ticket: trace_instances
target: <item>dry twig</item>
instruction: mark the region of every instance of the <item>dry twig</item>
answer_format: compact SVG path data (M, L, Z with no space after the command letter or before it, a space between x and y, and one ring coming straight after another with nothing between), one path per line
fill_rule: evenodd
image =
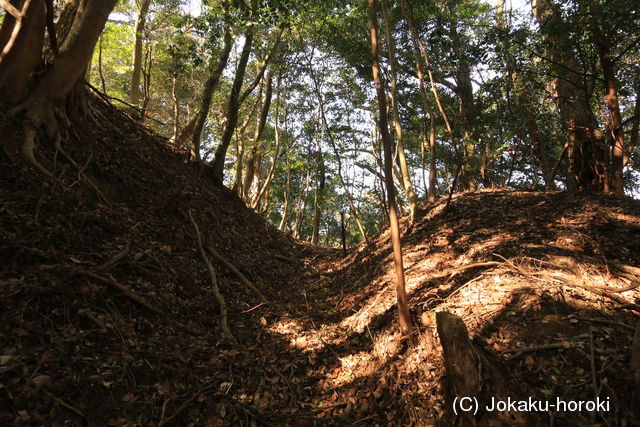
M129 252L129 249L126 248L121 251L115 255L109 260L104 263L95 269L99 272L105 272L109 270L119 263Z
M502 262L492 261L488 261L486 262L481 262L470 264L456 268L450 275L449 278L450 279L463 272L469 269L470 269L478 267L495 266L503 264Z

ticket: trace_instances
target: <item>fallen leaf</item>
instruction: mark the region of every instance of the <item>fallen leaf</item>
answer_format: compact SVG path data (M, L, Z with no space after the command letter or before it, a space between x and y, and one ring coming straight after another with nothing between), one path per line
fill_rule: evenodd
M123 396L121 400L124 402L130 402L134 401L135 397L135 395L131 393L128 393L124 396Z

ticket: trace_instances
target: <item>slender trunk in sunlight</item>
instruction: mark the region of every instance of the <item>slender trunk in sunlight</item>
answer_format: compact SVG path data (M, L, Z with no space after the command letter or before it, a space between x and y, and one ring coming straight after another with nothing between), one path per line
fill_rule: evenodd
M430 116L430 124L429 143L431 155L430 164L429 187L429 200L435 201L437 194L436 146L435 116L426 98L426 92L422 68L421 53L425 62L430 84L432 94L433 93L437 107L443 119L453 147L457 147L457 143L447 114L442 105L435 83L429 60L428 54L422 42L412 17L412 11L410 10L406 0L400 0L400 4L403 16L409 28L411 37L412 45L416 62L416 68L420 86L421 99L424 111Z
M274 132L275 142L273 160L263 184L257 186L257 193L251 203L251 205L255 210L259 207L263 196L270 190L270 187L274 177L277 166L277 163L280 151L281 138L280 131L280 116L281 92L282 70L281 70L278 76L277 83L277 91L274 124ZM286 116L285 118L285 124L286 122Z
M192 140L191 155L192 159L200 160L200 148L202 135L205 123L209 113L213 94L216 88L228 61L233 42L230 25L226 23L224 33L224 47L215 67L212 59L209 65L209 75L204 86L200 103L199 109L195 117L193 129L191 134Z
M632 153L634 149L638 144L638 139L640 128L640 79L634 85L635 91L634 114L631 121L631 128L629 141L629 145L624 155L623 162L625 166L631 158L630 154Z
M391 99L396 138L398 161L402 176L402 183L409 200L410 206L410 213L411 223L413 223L417 206L417 197L414 191L406 158L404 144L404 137L398 104L397 76L396 63L395 42L393 35L392 23L388 11L386 0L381 0L383 16L385 22L386 34L391 74Z
M378 102L380 130L383 143L385 175L391 239L396 277L396 288L400 328L403 334L407 335L412 332L413 327L410 315L406 293L402 249L396 202L396 193L393 178L393 168L390 137L386 115L386 101L383 82L378 59L377 14L375 0L368 0L368 5L370 21L370 36L373 79L375 83Z
M217 184L222 185L224 176L224 166L227 150L235 131L238 119L238 115L240 92L242 86L247 65L251 51L254 34L254 28L251 24L245 32L244 36L245 40L243 49L241 53L234 79L227 108L227 122L219 144L216 150L212 164L213 172L213 179Z
M172 79L172 90L171 92L173 104L173 108L172 127L173 125L171 141L175 141L178 136L180 121L180 106L179 101L177 95L177 78L174 76Z
M247 204L251 206L252 192L258 191L259 182L253 182L257 177L259 181L259 177L262 152L261 142L271 104L273 91L272 88L272 77L269 71L267 75L265 83L265 95L261 110L258 115L250 153L247 163L243 185L244 199Z
M132 75L130 85L130 102L135 105L137 105L140 99L141 94L140 89L140 85L142 69L143 53L143 33L150 4L151 0L142 0L137 14L134 32L134 45L132 63Z

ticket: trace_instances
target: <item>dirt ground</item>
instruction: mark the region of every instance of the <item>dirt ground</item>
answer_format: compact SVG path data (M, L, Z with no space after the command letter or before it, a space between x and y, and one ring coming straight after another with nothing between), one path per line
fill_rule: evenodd
M402 339L397 330L391 256L387 232L347 252L314 246L285 236L248 208L231 191L213 186L205 171L188 163L186 155L108 106L92 101L94 116L111 120L88 120L72 132L62 146L78 167L50 146L40 145L37 158L59 179L46 182L18 158L21 136L7 117L0 120L0 251L0 425L313 425L317 424L408 425L448 425L456 422L445 385L446 374L436 329L435 312L446 311L462 317L476 348L503 375L514 397L568 401L609 399L609 412L539 412L532 418L537 425L637 425L640 421L638 397L629 363L639 309L640 203L606 195L530 192L486 191L456 195L447 208L445 199L422 207L413 226L402 222L408 297L418 331L409 339ZM199 252L190 212L199 228L227 309L232 340L223 336L213 281ZM499 426L499 418L484 412L480 423Z

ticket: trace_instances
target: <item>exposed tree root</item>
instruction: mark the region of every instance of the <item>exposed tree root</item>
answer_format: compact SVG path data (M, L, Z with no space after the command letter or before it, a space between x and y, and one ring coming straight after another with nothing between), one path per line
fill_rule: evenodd
M128 255L130 249L126 248L125 248L109 260L107 261L95 269L99 272L106 272L112 268Z
M89 277L114 288L133 301L150 311L156 314L162 315L166 314L162 310L154 306L138 295L136 294L127 287L119 283L111 277L105 277L87 270L76 268L72 270L74 272Z
M219 306L221 319L220 323L222 332L225 337L234 343L237 344L237 343L230 330L228 324L228 311L224 297L220 291L215 271L206 253L199 228L193 217L190 209L188 214L195 231L200 255L208 270L213 288L213 291Z
M132 290L116 281L111 275L106 276L106 277L91 271L79 268L73 268L65 266L54 266L53 270L61 268L70 272L75 275L81 275L95 280L101 283L108 285L116 290L142 307L160 316L176 327L192 335L197 336L203 335L203 331L198 328L193 327L174 320L171 320L164 311L156 307L134 292Z
M213 255L217 258L235 274L243 283L247 287L255 292L260 298L263 303L269 301L266 298L256 286L231 263L228 261L220 254L214 249L210 245L205 248Z
M22 155L40 172L47 177L55 181L60 181L35 158L35 143L38 131L42 130L48 139L55 141L54 145L57 151L61 153L69 163L73 165L78 171L78 179L92 188L103 202L109 204L109 200L94 182L84 172L85 167L81 167L61 146L61 128L68 129L73 127L65 110L47 97L44 91L36 90L22 103L14 107L9 111L9 115L14 116L25 112L25 118L23 126L25 137L22 148Z
M32 126L26 125L24 127L25 138L22 147L22 155L40 172L49 178L53 180L57 180L57 178L39 162L35 157L34 150L35 152L35 146L36 130Z
M61 147L61 129L70 129L72 124L65 110L51 101L44 95L36 91L24 102L11 109L8 113L13 116L24 112L26 117L23 126L25 137L22 148L22 155L41 173L52 180L60 181L35 158L35 143L38 131L42 129L46 137L54 141L55 149L62 154L67 161L78 170L78 180L86 184L94 190L103 203L109 204L108 198L85 172L88 162L83 168Z
M56 149L64 156L66 160L74 166L78 171L78 179L93 188L96 193L99 197L104 203L109 204L109 200L106 196L99 188L84 172L88 163L84 166L81 167L61 146L61 138L57 135L55 145Z

